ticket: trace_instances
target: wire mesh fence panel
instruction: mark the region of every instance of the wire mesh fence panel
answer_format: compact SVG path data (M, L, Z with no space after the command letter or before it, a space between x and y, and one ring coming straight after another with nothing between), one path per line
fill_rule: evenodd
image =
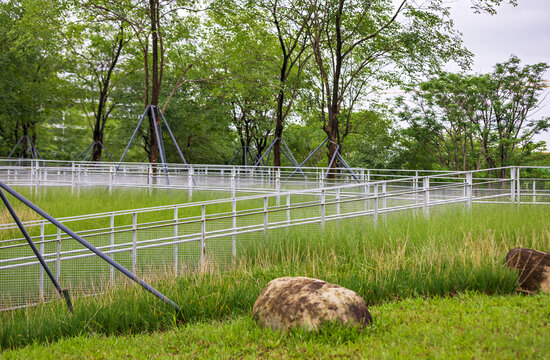
M450 206L464 208L477 201L536 203L550 202L550 182L547 178L521 177L523 169L510 170L510 178L498 179L487 173L462 172L450 174L424 174L412 171L409 177L387 172L365 171L358 173L360 184L351 173L339 172L328 178L322 169L304 169L304 174L287 172L297 190L283 192L276 183L284 177L272 169L234 168L176 168L167 178L165 174L151 171L150 166L124 168L116 177L130 188L132 181L141 188L146 180L159 186L149 192L153 197L167 179L170 184L194 184L188 188L169 188L171 200L182 199L178 204L69 217L61 220L92 244L129 270L144 278L178 275L188 272L209 271L229 266L242 254L262 254L263 249L284 245L288 236L313 236L332 224L354 222L361 226L386 220L398 213L412 209L417 214L434 214ZM51 224L30 217L24 219L27 228L54 274L74 295L87 295L103 292L108 286L123 284L128 279L105 262ZM13 224L0 224L0 309L29 304L58 297L30 249ZM64 171L74 177L70 183L82 184L105 183L112 181L106 167L85 167L77 173ZM48 172L37 172L42 183L62 181L63 170L51 167ZM209 192L197 189L201 186L212 186L221 179L227 183ZM267 193L255 195L247 191L254 188L269 189ZM184 203L194 197L202 200L195 203ZM28 193L37 191L34 186L25 189ZM99 196L108 196L105 188ZM0 175L7 176L6 169Z
M21 306L33 304L37 302L41 299L48 300L52 299L53 294L50 290L48 283L44 283L40 286L40 266L37 262L36 264L28 264L24 266L12 268L4 268L0 270L2 273L2 280L0 286L0 309L8 309ZM45 280L49 283L49 278Z
M178 235L177 247L178 261L177 267L179 273L189 272L198 270L200 267L202 249L201 244L201 233L202 225L197 216L193 216L184 220L181 218L176 222ZM200 215L200 210L195 209L195 211Z

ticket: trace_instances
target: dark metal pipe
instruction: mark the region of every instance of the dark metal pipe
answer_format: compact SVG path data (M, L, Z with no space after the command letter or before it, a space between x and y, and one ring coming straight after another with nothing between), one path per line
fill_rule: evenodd
M358 178L351 168L343 158L339 152L337 156L340 161L341 161L344 166L352 176L357 182L361 183L360 179Z
M67 227L37 206L4 183L0 181L0 187L22 202L30 208L49 221L69 235L98 256L144 288L158 298L169 304L178 311L180 311L180 307L175 303L164 295L139 278L127 269L115 261Z
M292 153L289 148L285 140L283 139L282 138L282 142L292 159L295 164L298 165L297 161Z
M164 172L166 174L168 173L166 165L166 162L165 155L163 151L163 146L159 132L161 132L160 131L157 125L155 113L155 106L151 106L151 111L153 119L154 128L159 150Z
M160 139L160 148L162 151L163 156L166 162L166 156L164 144L164 140L162 130L162 122L159 122L158 125L158 131Z
M242 149L243 148L239 148L234 155L228 164L228 165L232 165L231 164L237 155L239 154Z
M91 144L76 157L75 157L73 161L77 161L84 153L88 151L88 149L94 145L94 143Z
M89 147L89 149L84 156L82 160L85 161L87 161L88 157L91 153L93 149L93 145L95 145L95 143L92 143L92 146Z
M188 165L176 140L174 135L173 134L169 125L162 112L160 112L160 114L164 122L171 137L182 160L185 165Z
M298 164L292 153L289 148L284 139L282 139L282 142L285 147L286 148L291 159L289 158L294 165L298 167L299 170L305 178L307 181L307 177L304 173L301 168Z
M114 161L110 154L106 148L102 143L103 142L99 142L99 143L101 147L106 153L109 158L110 158L111 162L115 162Z
M266 155L269 154L276 141L280 140L278 139L280 138L276 138L270 145L268 148L260 158L254 166L255 169L261 162Z
M118 171L119 167L122 162L138 131L146 114L149 109L150 105L147 105L147 106L132 136L120 160L115 169L115 172Z
M15 151L17 147L22 141L24 137L23 135L16 144L8 156L8 158L11 158L12 155Z
M68 307L71 314L73 310L68 290L63 290L46 263L40 252L36 247L29 234L17 215L11 204L7 198L2 190L0 188L0 197L4 203L20 230L41 264L43 268L61 296L65 298Z
M337 143L337 146L335 152L332 157L330 162L326 173L324 179L326 179L331 170L332 166L333 163L335 159L338 154L339 149L339 145Z
M328 138L326 138L308 157L300 164L298 168L293 171L283 182L284 182L291 178L298 170L299 169L316 153L328 140Z
M28 140L31 145L31 150L32 148L37 156L42 160L44 160L43 158L36 147L29 135L27 135Z

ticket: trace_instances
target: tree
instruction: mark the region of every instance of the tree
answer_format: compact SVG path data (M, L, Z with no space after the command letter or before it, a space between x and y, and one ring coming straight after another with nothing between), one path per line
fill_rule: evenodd
M212 19L225 28L227 38L233 38L237 41L248 42L257 53L243 52L241 56L261 57L263 62L267 62L262 67L270 70L265 73L272 88L269 101L271 107L269 116L273 124L273 130L269 135L273 134L274 139L282 139L286 119L292 112L294 103L299 94L303 71L311 55L308 51L308 46L304 23L296 11L300 4L300 0L263 0L259 1L237 0L218 0L213 3L210 13ZM280 166L281 162L281 140L273 142L273 166ZM250 32L255 35L256 39L266 40L269 45L259 48L249 42L255 38L250 39ZM264 141L262 136L260 142Z
M117 104L117 99L120 95L119 72L123 72L118 65L122 55L122 49L130 40L128 33L127 24L120 20L112 23L106 22L90 22L90 13L83 8L73 10L71 23L66 26L65 33L66 45L73 57L75 85L81 89L81 98L77 100L77 104L81 106L92 132L93 143L91 161L100 161L103 148L105 127L108 119Z
M534 112L540 107L540 97L545 87L543 77L549 66L545 62L521 67L519 58L512 56L509 60L501 64L497 64L492 74L489 91L484 98L488 111L484 111L481 115L484 122L489 124L487 132L493 131L496 138L496 151L489 153L488 136L482 137L482 145L489 167L505 167L511 165L511 160L518 146L522 145L523 150L532 142L533 136L550 128L550 118L528 120ZM504 168L500 175L505 176Z
M274 135L274 139L282 139L285 121L291 110L299 88L300 79L305 66L312 54L306 52L309 48L305 29L307 24L295 13L299 5L299 1L291 1L273 0L260 2L270 15L280 47L280 53L278 57L279 63L279 88L277 93ZM280 147L281 141L276 141L273 147L273 166L281 166L280 152Z
M165 0L152 0L146 1L130 0L115 2L104 0L87 0L82 3L97 14L104 21L121 21L127 24L132 31L134 37L138 43L143 61L143 72L144 76L142 98L143 104L152 106L151 111L148 112L149 128L145 146L148 151L149 162L154 163L158 162L159 151L155 128L160 124L160 100L166 61L166 49L172 46L177 47L179 43L187 39L191 27L192 20L190 14L192 4L183 1ZM181 67L182 77L189 68L189 63ZM173 87L177 88L181 83L177 82ZM167 96L167 102L171 100L171 96Z
M29 146L26 139L31 138L36 145L39 126L54 115L61 116L59 111L64 99L58 95L63 93L65 82L58 75L66 62L60 54L58 34L56 30L62 23L64 9L61 3L38 0L27 0L23 1L9 1L0 3L0 92L0 135L3 139L2 143L12 146L22 137L22 154L26 157Z
M515 156L520 159L542 145L533 143L533 136L550 127L550 120L546 118L531 119L531 115L538 109L544 88L543 76L548 67L545 63L521 66L519 58L512 56L508 61L497 65L491 74L473 75L442 73L437 77L418 85L412 96L412 107L402 103L401 118L409 123L408 133L419 141L434 148L439 164L444 167L456 170L466 170L479 169L483 166L490 168L511 166ZM497 174L502 177L506 176L506 169Z
M399 147L399 138L396 126L395 121L392 117L385 115L386 111L364 111L353 112L350 122L352 128L349 132L348 139L348 150L347 154L349 166L372 168L399 168L402 164L400 160L401 150Z
M318 71L318 84L320 96L319 107L324 130L329 140L328 149L328 162L332 159L337 148L342 147L344 138L349 134L351 116L355 107L362 101L373 85L382 81L398 81L402 73L417 74L428 70L433 71L439 68L440 64L452 59L461 63L470 54L461 47L461 42L457 33L452 30L452 24L448 16L447 9L442 6L441 1L430 1L429 6L415 7L404 0L394 12L391 1L379 0L306 0L304 5L307 12L304 19ZM386 69L391 65L394 71Z
M433 148L441 167L461 171L480 168L486 161L477 141L480 131L484 131L479 126L476 112L484 107L482 99L477 96L487 85L488 77L479 77L467 75L443 73L438 77L420 84L414 92L413 99L415 106L413 110L400 116L409 123L408 134L418 138L424 145L428 142Z
M204 83L225 107L226 114L230 118L241 148L249 149L253 144L259 156L268 145L268 139L273 134L274 102L278 89L277 67L274 61L277 47L277 39L269 30L268 20L256 13L254 7L229 6L224 2L218 2L209 12L210 17L206 32L208 36L203 47L203 64L206 77ZM242 156L243 163L249 163L243 150Z

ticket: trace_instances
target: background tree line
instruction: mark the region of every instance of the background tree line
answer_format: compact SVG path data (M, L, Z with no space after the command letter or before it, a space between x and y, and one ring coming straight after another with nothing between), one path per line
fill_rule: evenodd
M311 160L310 165L327 165L338 150L352 166L466 170L545 161L542 144L533 142L533 136L549 128L549 119L535 116L544 92L546 64L522 65L516 57L496 66L491 74L444 73L443 68L450 61L467 70L473 55L464 47L443 0L393 2L388 0L66 0L15 0L0 2L0 155L6 156L21 138L16 156L30 156L28 139L32 140L45 158L71 160L91 145L88 157L97 162L111 155L117 161L147 105L154 105L146 115L148 126L142 126L126 160L159 162L158 142L154 130L163 112L187 160L192 163L228 163L239 148L246 147L257 159L273 144L270 165L290 165L280 139L284 139L298 159L303 159L327 137L327 148ZM393 85L408 89L408 95L396 101L384 99L380 93ZM500 1L490 0L471 2L476 11L493 12ZM177 151L165 133L167 161L178 162ZM236 163L244 163L244 151Z

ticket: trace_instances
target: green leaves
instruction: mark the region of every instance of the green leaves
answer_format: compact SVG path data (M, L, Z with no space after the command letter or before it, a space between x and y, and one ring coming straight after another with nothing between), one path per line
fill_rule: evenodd
M412 97L413 106L402 105L401 118L409 123L408 133L419 141L433 147L438 154L438 160L441 166L458 170L478 169L485 166L490 168L517 164L534 149L532 140L532 136L550 127L548 118L538 119L531 116L539 106L539 100L544 88L543 76L549 65L543 63L521 66L520 60L513 55L508 61L495 65L495 69L491 74L474 75L443 73L430 80L419 84Z

